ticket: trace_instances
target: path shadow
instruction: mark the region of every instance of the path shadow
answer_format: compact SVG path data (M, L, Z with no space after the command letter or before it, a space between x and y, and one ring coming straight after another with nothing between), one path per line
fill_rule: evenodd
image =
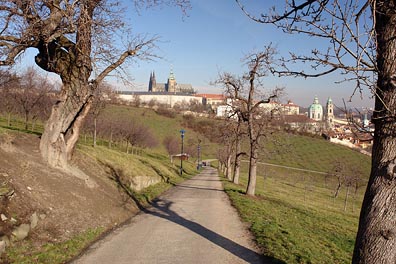
M170 209L172 202L161 199L157 199L151 203L152 207L144 209L144 212L151 215L162 218L177 224L186 228L206 239L219 246L236 256L245 261L249 263L259 263L264 264L275 263L284 264L284 262L273 258L263 256L257 253L252 250L241 245L219 234L218 234L195 222L184 218L179 215L175 212Z
M197 181L208 182L206 181L220 182L220 180L214 179L205 179L200 178L196 179L190 179L187 181Z
M225 192L223 191L225 190L212 188L202 187L190 185L177 184L176 187L182 188L185 189L190 189L207 190L212 191Z

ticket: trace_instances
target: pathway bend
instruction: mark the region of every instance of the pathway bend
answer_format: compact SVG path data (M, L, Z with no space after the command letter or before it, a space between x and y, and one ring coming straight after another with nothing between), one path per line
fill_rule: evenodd
M237 213L230 203L215 169L207 167L198 175L176 186L154 202L151 207L145 210L132 219L130 223L118 229L90 247L85 254L72 263L78 264L83 263L109 263L118 264L129 263L226 263L264 263L264 259L259 254L245 225L241 223Z

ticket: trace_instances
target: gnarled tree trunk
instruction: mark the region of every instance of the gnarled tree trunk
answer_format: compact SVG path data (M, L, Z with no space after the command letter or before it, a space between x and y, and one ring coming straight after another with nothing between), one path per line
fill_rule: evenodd
M66 168L78 140L82 123L90 108L93 91L96 87L95 83L90 85L89 80L92 70L91 51L92 47L91 40L92 34L93 12L98 1L82 1L80 5L80 14L77 24L76 44L62 36L48 44L43 43L38 47L39 53L35 59L37 64L45 70L55 72L60 75L63 85L59 100L53 108L50 116L46 124L40 143L40 150L43 157L50 165L57 167Z
M42 135L40 143L40 150L43 157L51 166L65 168L72 156L72 154L78 139L80 130L83 120L88 113L90 106L90 94L86 91L86 96L64 96L53 108L50 116L45 126L43 135ZM69 86L65 85L63 89L69 91L73 90ZM81 93L84 90L90 90L85 87L81 88L78 88Z
M396 121L396 16L396 0L390 1L373 1L372 9L376 18L377 58L378 74L377 91L373 121L375 124L375 130L372 161L372 169L362 208L353 259L353 263L357 264L386 263L392 264L396 263Z

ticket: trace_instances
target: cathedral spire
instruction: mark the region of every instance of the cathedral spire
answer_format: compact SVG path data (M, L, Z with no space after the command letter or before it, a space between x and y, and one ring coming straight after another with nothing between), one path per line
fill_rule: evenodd
M154 73L150 72L150 76L149 80L148 91L151 92L152 92L152 84L153 74Z
M169 76L169 80L175 80L175 77L173 71L173 65L171 65L170 75Z
M153 70L150 74L149 84L148 91L150 92L154 92L156 88L156 84L155 73Z

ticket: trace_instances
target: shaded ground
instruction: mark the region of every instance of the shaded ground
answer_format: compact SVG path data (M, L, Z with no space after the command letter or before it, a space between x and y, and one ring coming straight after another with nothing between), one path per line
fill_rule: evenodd
M66 240L80 232L89 228L102 227L106 229L123 222L137 211L136 207L127 196L117 189L116 184L110 179L104 168L93 160L77 153L73 164L78 167L96 183L95 188L89 188L84 181L74 176L69 175L55 169L48 168L41 160L39 150L39 136L13 132L0 135L0 187L14 193L8 197L1 196L0 205L0 213L7 217L5 221L0 220L0 236L9 235L12 227L25 223L29 223L29 219L34 212L40 217L37 227L33 229L28 238L39 247L46 242L57 242ZM9 222L12 218L16 219L14 223Z
M180 184L154 202L152 206L132 219L131 223L117 230L92 246L86 254L72 263L189 263L264 263L255 246L249 233L246 228L241 222L235 210L230 204L227 196L224 192L216 170L212 168L206 168L202 173Z

